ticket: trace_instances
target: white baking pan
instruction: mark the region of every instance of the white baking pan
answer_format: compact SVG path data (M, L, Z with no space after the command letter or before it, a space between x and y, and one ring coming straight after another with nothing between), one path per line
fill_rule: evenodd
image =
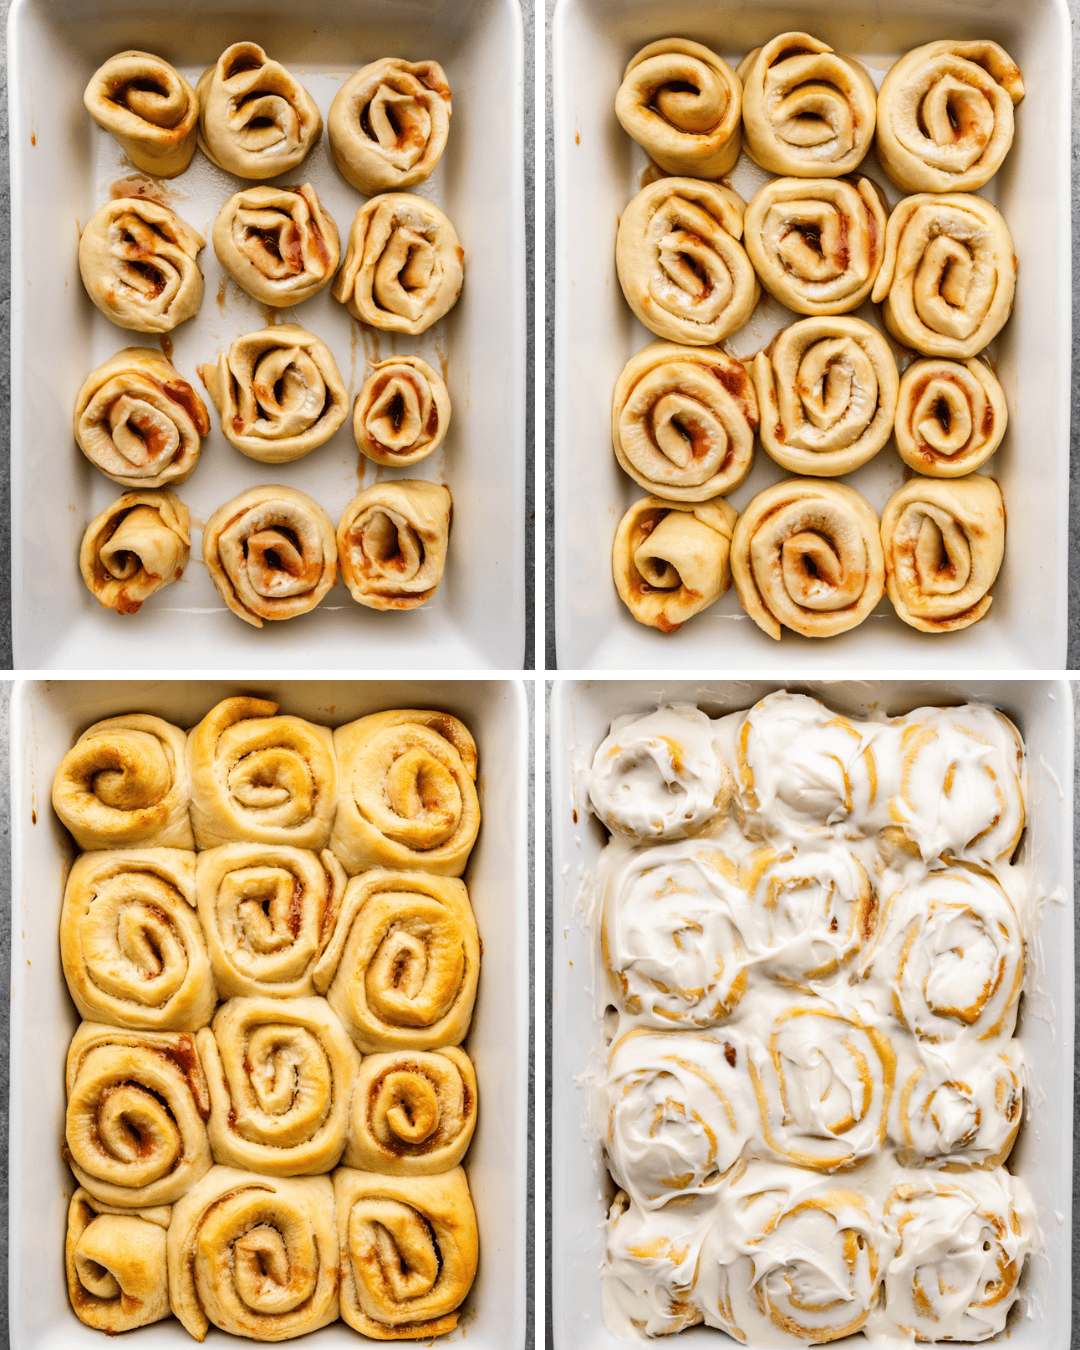
M12 946L9 1192L9 1325L11 1350L102 1350L104 1336L78 1322L68 1303L63 1256L67 1206L74 1183L59 1154L64 1125L64 1057L79 1017L69 999L59 960L58 928L69 841L50 808L51 782L57 766L79 731L100 718L132 710L154 713L189 728L222 698L245 691L277 700L284 710L333 726L388 707L436 707L456 714L472 729L479 747L482 828L465 875L483 943L483 961L474 1021L465 1044L476 1064L480 1098L479 1124L465 1163L477 1213L481 1266L460 1327L438 1344L480 1350L524 1350L526 1295L527 1104L529 1015L528 836L527 792L530 732L524 687L513 681L325 681L19 682L11 703ZM180 1323L172 1319L138 1331L137 1343L148 1350L192 1345ZM328 1350L358 1345L357 1334L341 1321L298 1341ZM241 1344L211 1328L207 1345Z
M787 682L786 687L817 696L838 710L860 717L876 708L894 716L927 704L985 701L1003 710L1017 723L1027 743L1030 780L1025 848L1033 867L1037 893L1045 897L1029 960L1019 1026L1030 1074L1024 1124L1008 1167L1026 1180L1035 1199L1046 1246L1025 1273L1023 1312L1009 1323L1009 1350L1067 1350L1070 1344L1074 993L1073 940L1073 705L1068 682L922 680L915 681ZM614 718L626 713L644 713L665 700L699 703L712 716L748 707L783 682L741 681L673 682L556 682L550 707L551 781L550 813L553 866L551 1207L552 1298L555 1350L614 1350L627 1344L606 1331L601 1314L600 1269L604 1247L602 1221L614 1192L586 1120L587 1096L579 1077L600 1067L600 1036L590 987L592 963L579 897L583 875L594 874L606 833L590 812L584 773ZM678 1350L717 1350L735 1344L716 1331L697 1327L677 1336ZM862 1334L842 1343L856 1350L866 1343Z
M525 254L521 16L517 0L324 0L316 6L281 0L185 0L13 0L9 25L12 223L12 592L14 663L17 669L161 669L520 668L524 652L525 408ZM81 581L76 560L84 528L123 490L87 462L72 439L75 397L89 372L126 345L158 346L156 336L125 331L101 316L85 294L77 264L78 230L110 196L110 185L134 172L112 137L94 124L82 105L83 88L101 61L127 47L150 50L173 62L192 83L231 42L252 38L297 75L326 116L337 88L361 65L386 55L442 62L453 94L449 144L431 179L412 190L436 202L452 220L466 253L464 290L452 313L419 338L360 329L327 290L277 318L306 327L329 344L352 400L365 379L368 361L413 352L445 371L453 408L448 440L432 456L407 469L384 469L359 457L349 420L330 441L294 463L274 467L244 457L222 435L216 411L206 397L213 427L193 476L176 491L192 515L192 556L184 578L149 600L135 617L102 610ZM380 613L358 606L340 581L313 613L256 630L225 609L201 559L201 527L215 509L249 486L280 483L306 491L337 521L353 495L384 477L418 477L445 483L454 498L453 522L445 580L430 604L410 612ZM169 335L180 373L205 394L196 372L240 335L266 326L265 309L225 277L209 241L217 211L242 183L197 152L188 170L164 188L174 209L209 242L198 258L206 280L201 312ZM297 170L274 182L312 183L339 228L343 251L355 213L364 201L331 162L325 127L319 143Z
M743 0L719 6L710 0L559 0L553 31L555 194L555 602L558 663L563 670L708 669L833 671L1064 668L1066 651L1071 295L1070 163L1071 23L1065 0L840 0L829 3ZM1011 419L1005 442L983 470L1000 481L1009 517L1005 559L986 619L950 636L922 634L900 622L886 599L860 627L836 638L814 641L785 630L778 644L753 625L732 591L673 636L636 623L618 597L610 577L610 550L618 519L644 492L621 471L611 450L610 397L621 367L654 336L635 320L624 300L615 271L614 247L618 217L638 189L647 158L616 122L613 103L627 60L648 41L673 34L703 42L734 64L752 48L787 30L805 30L864 62L877 83L903 51L940 37L989 37L1003 44L1023 71L1027 94L1016 113L1016 139L1006 163L982 193L997 203L1013 235L1020 268L1013 316L994 345ZM878 513L905 479L904 465L890 442L875 459L843 480L864 494ZM737 356L751 355L797 317L770 301L726 345ZM730 498L740 510L765 486L789 476L758 446L752 475ZM743 155L730 180L746 199L768 177ZM898 199L871 155L864 170ZM881 326L868 304L858 314Z

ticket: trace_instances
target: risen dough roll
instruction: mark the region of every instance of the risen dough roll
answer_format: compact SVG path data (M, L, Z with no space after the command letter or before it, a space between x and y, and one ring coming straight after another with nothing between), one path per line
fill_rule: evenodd
M101 605L122 614L136 613L148 597L182 576L190 553L189 516L186 506L168 490L124 493L88 526L81 542L79 564L84 582Z
M358 322L366 323L377 329L419 335L441 318L455 305L462 289L464 253L452 224L436 206L420 197L404 193L388 193L372 198L359 210L351 228L345 260L334 281L332 293Z
M743 84L743 138L748 155L764 168L778 175L789 174L804 177L838 177L856 170L868 151L874 134L877 96L875 87L865 68L852 58L839 55L825 43L803 32L787 32L749 53L737 69Z
M406 709L372 714L334 730L334 747L340 768L341 794L330 845L350 875L375 867L404 868L460 877L480 827L480 808L474 784L477 772L477 750L469 730L455 717L443 712Z
M666 633L674 631L725 593L731 585L730 557L731 541L737 512L724 498L689 505L652 496L636 501L619 523L612 549L612 571L618 593L636 620Z
M203 557L216 588L228 607L246 622L261 629L264 621L286 620L314 609L334 583L337 575L337 552L333 523L322 508L306 494L282 485L250 488L218 509L208 520L203 532Z
M93 75L84 92L84 104L95 121L114 136L137 169L159 177L171 178L185 171L195 151L198 113L198 102L194 90L172 65L156 55L131 49L108 59Z
M341 1316L352 1328L377 1340L422 1340L454 1330L459 1320L458 1308L472 1287L478 1265L478 1239L475 1214L464 1171L459 1167L439 1176L393 1178L343 1167L333 1174L342 1264Z
M166 1234L171 1212L168 1206L130 1209L101 1204L80 1187L73 1196L68 1209L65 1260L69 1297L76 1315L87 1325L111 1335L159 1321L170 1315L166 1261Z
M626 206L619 223L616 245L616 267L625 299L642 324L661 337L695 345L715 344L747 323L761 294L752 266L739 240L743 230L743 202L733 190L721 184L677 177L664 178L647 186Z
M991 592L1004 556L1006 517L1001 490L992 479L974 474L955 479L914 478L891 497L881 517L881 535L885 556L887 591L900 619L923 632L947 632L966 628L984 617L992 602Z
M337 545L343 579L357 603L378 610L408 610L426 603L436 592L442 580L451 522L452 501L449 489L426 481L400 479L378 483L360 492L346 508L337 527Z
M791 479L759 492L737 519L732 545L731 565L741 605L764 632L778 641L782 624L808 637L825 637L846 631L861 623L884 595L884 563L877 518L869 503L857 491L842 484L811 479Z
M812 315L837 315L857 309L870 293L883 259L887 212L881 192L869 178L859 176L849 180L781 178L763 184L748 204L744 221L745 249L763 286L776 299L797 313Z
M330 730L293 715L276 716L278 704L267 700L236 696L222 701L190 732L187 742L187 763L191 781L192 819L196 844L200 850L236 841L264 844L285 844L300 848L321 849L327 844L337 802L337 767Z
M248 457L273 464L295 461L326 442L342 425L348 413L348 397L333 355L323 341L294 324L280 324L237 338L215 365L203 365L199 371L221 417L222 430L229 441Z
M274 60L255 42L239 42L227 47L215 65L208 67L195 87L199 102L198 144L205 154L221 168L246 179L268 179L287 172L301 162L318 139L322 129L322 119L314 100L290 72Z
M699 502L735 490L752 468L754 434L759 420L756 395L744 364L717 348L686 347L660 341L652 343L629 360L614 389L612 413L612 441L619 464L639 485L670 501Z
M887 228L885 257L872 293L872 301L882 303L882 316L890 332L900 341L926 355L967 359L977 354L996 336L1011 315L1016 275L1016 261L1012 238L1000 213L983 197L959 193L940 195L922 193L903 199L890 215Z
M897 404L899 380L895 359L885 337L868 323L853 317L803 319L780 332L769 351L759 353L754 359L752 370L761 416L760 439L770 456L789 471L819 477L843 476L871 459L885 444L892 432Z
M329 283L338 265L340 250L338 228L309 183L298 188L262 186L244 187L224 204L215 221L212 234L213 248L222 267L243 290L258 301L278 308L294 306L308 299Z
M402 355L374 363L354 406L353 428L357 445L363 455L377 463L402 467L421 461L442 444L450 422L451 406L446 384L427 362L415 355Z
M451 112L451 96L443 68L435 61L412 63L397 58L384 58L361 68L339 89L330 107L327 126L331 152L341 174L360 192L368 196L418 185L430 176L446 146Z
M185 754L186 735L182 730L152 715L134 714L106 719L89 727L63 759L53 782L52 799L54 810L72 834L80 850L143 846L193 849L194 842L189 815L189 790Z
M876 149L888 177L905 192L971 192L985 184L996 172L1011 147L1014 130L1013 106L1022 100L1025 92L1021 74L1006 52L995 42L942 40L913 49L900 58L887 72L878 94Z
M83 283L92 302L108 319L122 327L143 332L168 332L197 312L203 297L203 277L196 258L206 241L168 207L146 198L118 198L101 207L83 229L79 245L79 265Z
M74 413L74 437L85 456L110 479L131 489L155 488L187 480L198 462L202 437L211 430L207 410L200 396L159 350L129 346L116 354L86 378L77 398Z
M961 363L940 358L916 360L906 369L900 381L894 431L897 448L902 459L917 472L933 477L956 478L978 469L999 447L1007 426L1007 408L1001 384L988 365L976 358Z
M671 174L716 179L732 171L739 155L742 88L739 77L723 59L703 45L681 38L657 40L641 49L628 64L616 97L615 112L625 131L645 149L655 163Z

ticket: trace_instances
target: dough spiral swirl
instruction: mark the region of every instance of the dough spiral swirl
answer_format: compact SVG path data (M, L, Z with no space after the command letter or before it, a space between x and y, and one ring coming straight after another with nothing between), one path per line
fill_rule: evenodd
M339 263L340 247L338 228L309 183L297 188L262 185L242 188L223 205L215 220L212 235L213 249L224 270L246 293L261 302L281 309L304 302L329 284Z
M953 1173L973 1168L996 1168L1006 1163L1019 1130L1023 1109L1023 1085L1021 1077L1024 1062L1020 1042L1010 1042L1007 1051L990 1059L980 1056L974 1060L952 1054L952 1044L936 1046L934 1054L924 1049L919 1066L912 1072L899 1094L900 1159L911 1164L931 1163Z
M68 1209L65 1260L69 1298L76 1315L87 1325L111 1335L156 1322L170 1316L166 1259L166 1232L170 1219L169 1206L130 1209L102 1204L81 1187L73 1195Z
M102 606L124 615L137 612L146 599L182 576L190 554L189 512L170 490L124 493L87 526L80 548L79 564L84 583Z
M155 54L130 49L108 59L92 76L84 92L84 103L92 118L115 138L136 168L157 177L172 178L186 170L195 151L199 103L194 90L172 65Z
M407 466L424 459L441 445L447 433L451 416L450 398L445 382L431 366L417 355L401 355L374 363L354 406L353 429L358 448L365 457L377 463L396 466Z
M359 493L346 508L337 526L337 545L343 579L356 603L381 611L413 609L428 602L441 585L448 546L453 502L448 488L423 480L400 479L377 483Z
M962 362L942 359L916 359L901 376L894 431L897 449L902 459L917 473L939 478L957 478L977 470L998 448L1006 431L1008 416L1004 392L995 374L985 362L976 358Z

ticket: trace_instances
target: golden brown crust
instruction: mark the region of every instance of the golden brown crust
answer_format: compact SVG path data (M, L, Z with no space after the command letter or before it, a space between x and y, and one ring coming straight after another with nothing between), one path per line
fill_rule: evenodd
M75 1314L87 1325L111 1335L157 1322L169 1315L168 1285L166 1262L166 1234L171 1212L168 1206L149 1208L120 1208L100 1203L81 1187L73 1194L68 1210L65 1261L69 1298Z

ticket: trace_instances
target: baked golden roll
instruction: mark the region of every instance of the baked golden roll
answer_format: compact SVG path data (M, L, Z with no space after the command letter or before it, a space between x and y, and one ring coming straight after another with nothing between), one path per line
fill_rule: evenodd
M920 474L942 478L958 478L977 469L998 449L1009 421L1004 393L996 376L985 361L975 358L962 362L937 358L915 360L901 376L894 430L897 449L903 461Z
M84 92L84 104L95 122L113 135L136 168L157 177L170 178L185 172L195 151L199 104L192 86L165 59L143 51L128 50L111 57L94 73Z
M322 119L315 102L301 84L284 66L269 58L261 46L253 42L237 42L228 47L215 64L207 68L195 87L199 102L198 144L205 154L222 169L248 179L269 179L289 171L302 161L321 135Z
M470 1025L479 972L480 952L475 921L464 884L456 879L421 873L372 869L350 880L331 941L315 969L315 983L364 1054L400 1050L424 1050L460 1044Z
M881 536L885 559L887 593L900 618L915 629L931 633L948 632L966 628L982 619L992 603L991 591L1004 557L1006 518L1001 490L993 480L976 473L957 479L914 478L891 497L881 517Z
M211 1324L230 1334L258 1341L279 1341L299 1337L326 1325L338 1318L339 1253L332 1183L330 1177L275 1178L217 1165L174 1206L167 1237L170 1304L174 1315L197 1341L203 1341Z
M145 846L193 849L194 841L189 815L189 788L185 755L186 733L166 721L150 715L134 714L106 719L90 726L65 756L53 780L52 803L57 815L70 831L80 849L89 850Z
M377 1340L422 1340L454 1330L459 1320L458 1309L472 1287L478 1265L478 1238L475 1214L464 1171L459 1166L441 1175L426 1177L393 1177L341 1167L333 1178L342 1266L341 1316L352 1328Z
M320 854L288 845L234 842L199 852L196 865L195 890L197 906L217 987L222 998L261 996L286 999L315 995L313 969L331 934L347 881L343 868L328 848Z
M743 142L748 155L766 170L779 175L836 178L856 170L870 148L875 128L877 93L869 74L857 60L838 54L825 43L803 32L786 32L748 54L737 69L743 84Z
M150 489L183 482L192 474L200 456L201 438L210 432L210 420L202 398L159 350L131 346L116 354L86 378L76 402L74 414L74 436L84 455L111 480L131 489Z
M263 844L284 844L316 850L326 847L337 806L337 766L331 730L292 715L276 716L278 704L258 698L234 697L219 702L188 735L186 753L191 785L192 824L197 848L206 849L236 841Z
M79 268L86 291L97 308L117 326L143 332L167 333L198 312L203 296L203 278L196 255L205 245L204 239L168 207L147 198L118 198L103 205L83 228L79 245Z
M963 193L937 194L922 193L903 199L891 213L887 227L885 256L872 292L872 301L881 303L883 320L894 337L922 354L964 360L976 355L996 336L1011 315L1016 277L1016 259L1012 237L1000 213L983 197Z
M952 1055L953 1045L936 1046L936 1054L921 1046L920 1062L899 1093L899 1155L907 1165L931 1164L949 1172L998 1167L1007 1161L1017 1136L1023 1112L1023 1057L1020 1042L1009 1042L1008 1051L988 1059L981 1050L976 1056Z
M689 347L657 340L640 351L625 366L614 389L612 411L612 444L621 467L643 488L671 501L700 502L735 490L752 468L754 435L758 422L757 397L744 363L717 348Z
M624 129L660 167L673 175L717 179L733 170L741 148L741 80L723 59L700 43L670 37L646 45L629 62L616 97L615 112Z
M333 283L332 295L345 305L354 319L378 329L417 335L427 330L455 305L462 289L464 253L452 223L434 204L408 193L385 193L370 199L358 212L351 229L345 259Z
M294 306L310 298L330 283L339 262L340 244L337 226L309 183L299 187L252 186L243 188L226 202L217 215L212 232L213 249L224 270L246 293L262 303L278 308Z
M892 434L898 399L899 377L893 352L884 336L865 321L849 316L802 319L780 332L769 349L755 356L751 369L759 403L761 442L771 457L790 472L817 477L836 477L856 469L877 454Z
M888 177L905 192L968 192L981 187L996 173L1012 145L1014 130L1013 107L1025 97L1022 76L1010 57L997 43L985 40L967 41L939 40L906 52L888 71L878 93L876 143L877 154Z
M349 1133L342 1162L348 1167L397 1176L426 1176L449 1171L460 1163L471 1142L476 1123L478 1098L475 1072L469 1056L457 1046L447 1046L435 1051L402 1050L365 1056L356 1077L350 1111Z
M129 1209L102 1204L81 1187L74 1193L68 1209L65 1260L69 1298L76 1315L87 1325L111 1335L157 1322L170 1315L166 1261L166 1234L171 1212L168 1206Z
M173 1203L208 1171L212 1161L205 1123L210 1108L207 1087L193 1034L122 1030L94 1022L82 1022L68 1049L66 1076L67 1102L64 1155L76 1178L95 1200L127 1208Z
M244 454L263 463L277 464L295 461L326 442L342 426L348 413L348 397L332 353L322 340L295 324L279 324L237 338L216 363L200 366L200 374L220 415L223 435Z
M731 569L741 604L757 625L771 637L779 641L782 625L808 637L827 637L860 625L885 593L885 568L877 517L865 498L844 484L796 477L759 492L737 519L732 542Z
M402 355L375 362L354 404L353 429L358 448L365 457L379 464L404 467L424 459L442 444L450 423L451 403L445 382L431 366L418 356Z
M195 908L195 854L170 847L86 852L77 857L67 878L60 922L60 947L64 973L73 1002L84 1019L130 1029L162 1031L195 1031L209 1023L218 999L203 934Z
M361 1056L324 998L232 998L218 1009L211 1028L203 1028L196 1039L208 1081L211 1109L207 1129L215 1161L273 1176L315 1175L329 1172L339 1161L345 1146L353 1084Z
M88 525L80 547L79 566L85 584L101 605L123 615L137 612L146 599L182 576L190 554L189 514L187 508L171 491L145 491L124 493Z
M452 876L462 875L480 826L480 807L475 786L478 763L476 745L468 729L454 716L439 711L406 709L377 712L335 729L333 742L340 773L341 789L330 848L351 876L374 867L400 868Z
M887 211L882 193L868 177L856 176L849 179L777 178L766 183L751 197L744 219L744 246L762 286L776 299L799 314L836 316L856 309L869 295L883 259Z
M452 497L447 487L421 480L386 480L361 491L346 508L337 526L337 547L343 578L355 602L381 611L414 609L432 598L442 581L452 514Z
M330 149L337 167L350 184L366 196L407 188L428 180L446 147L451 111L451 93L442 67L436 61L412 62L394 58L384 58L362 67L341 87L331 104L327 124Z
M262 627L264 622L285 620L313 610L336 582L338 563L333 523L319 504L300 491L279 484L250 488L214 512L203 529L203 557L213 582L226 606L251 626Z
M625 299L639 320L652 332L674 342L703 346L714 344L742 327L749 319L761 294L752 266L741 243L744 204L735 192L726 185L673 176L648 185L631 200L620 218L616 243L617 271Z
M612 573L619 596L637 621L667 633L676 631L689 619L713 603L731 587L730 554L732 535L738 512L722 498L696 503L673 502L651 495L634 503L619 523L612 548Z

